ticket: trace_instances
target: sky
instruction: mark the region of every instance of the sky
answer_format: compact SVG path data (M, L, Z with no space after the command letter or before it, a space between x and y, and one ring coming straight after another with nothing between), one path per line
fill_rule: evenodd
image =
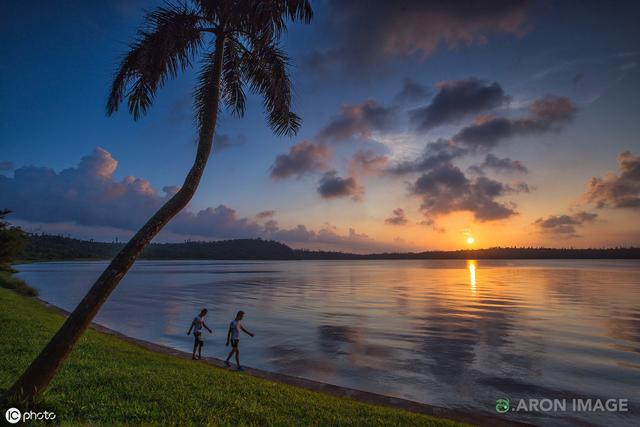
M249 95L245 117L237 118L223 110L218 123L213 152L198 191L189 206L162 231L155 241L210 240L259 237L278 240L297 248L361 252L442 250L503 246L598 247L640 245L640 96L640 29L636 21L640 7L637 2L563 1L335 1L312 2L315 14L311 24L292 23L280 43L289 56L294 93L294 110L304 121L296 137L277 137L267 126L259 96ZM28 231L53 233L103 241L126 240L181 184L194 158L196 143L191 97L200 61L193 61L194 67L164 85L147 115L135 122L124 108L107 118L105 107L108 90L118 65L149 10L162 3L118 0L46 2L1 2L0 11L0 207L12 210L9 220Z

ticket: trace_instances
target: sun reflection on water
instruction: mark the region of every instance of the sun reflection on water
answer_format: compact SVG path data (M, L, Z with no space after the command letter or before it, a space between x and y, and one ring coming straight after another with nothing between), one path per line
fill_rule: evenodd
M472 296L476 296L476 270L477 266L475 260L468 260L467 263L468 268L469 272L469 277L471 289Z

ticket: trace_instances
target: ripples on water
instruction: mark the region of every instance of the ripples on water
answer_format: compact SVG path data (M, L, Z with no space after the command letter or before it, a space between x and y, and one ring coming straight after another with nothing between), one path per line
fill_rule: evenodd
M220 358L226 357L226 328L239 308L246 312L245 324L257 337L242 336L242 359L247 365L269 370L441 406L493 412L496 398L508 397L512 400L535 398L629 398L632 413L626 415L582 413L546 414L507 414L514 419L548 425L562 425L588 421L603 425L640 425L640 264L636 261L553 260L545 261L288 261L284 262L210 261L139 261L99 313L97 322L131 336L190 351L193 341L185 333L201 306L209 308L208 322L215 334L205 336L204 354ZM19 266L20 277L39 289L42 298L69 311L76 305L105 266L105 262L54 262Z

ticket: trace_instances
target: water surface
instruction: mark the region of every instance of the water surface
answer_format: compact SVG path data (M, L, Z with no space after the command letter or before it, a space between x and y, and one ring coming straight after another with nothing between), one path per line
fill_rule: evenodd
M599 425L640 425L640 264L636 261L599 260L451 261L384 261L139 261L100 311L96 322L129 335L190 352L193 339L185 335L190 323L201 307L209 308L208 322L215 334L205 336L205 356L224 358L228 349L224 345L228 324L240 308L247 313L244 324L256 337L241 336L242 361L249 366L440 406L494 412L496 398L524 399L628 398L632 413L510 413L505 416L542 425L568 425L587 421ZM57 262L20 265L18 276L38 288L43 299L71 311L103 269L107 262Z

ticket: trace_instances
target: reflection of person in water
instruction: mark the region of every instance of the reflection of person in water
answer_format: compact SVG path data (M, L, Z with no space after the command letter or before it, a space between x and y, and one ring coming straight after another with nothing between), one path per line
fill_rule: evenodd
M195 317L186 335L190 335L190 334L193 329L194 337L194 346L193 350L192 359L196 360L196 350L198 350L198 359L202 359L201 353L203 345L202 332L203 327L207 329L212 334L212 330L205 324L204 319L208 311L206 308L203 308L198 316Z
M235 352L235 357L238 371L244 371L240 364L239 353L239 348L240 330L241 330L252 337L255 335L254 334L245 329L240 322L244 316L244 312L239 310L234 320L230 324L227 336L226 347L231 343L232 349L225 361L225 365L230 368L229 360Z

